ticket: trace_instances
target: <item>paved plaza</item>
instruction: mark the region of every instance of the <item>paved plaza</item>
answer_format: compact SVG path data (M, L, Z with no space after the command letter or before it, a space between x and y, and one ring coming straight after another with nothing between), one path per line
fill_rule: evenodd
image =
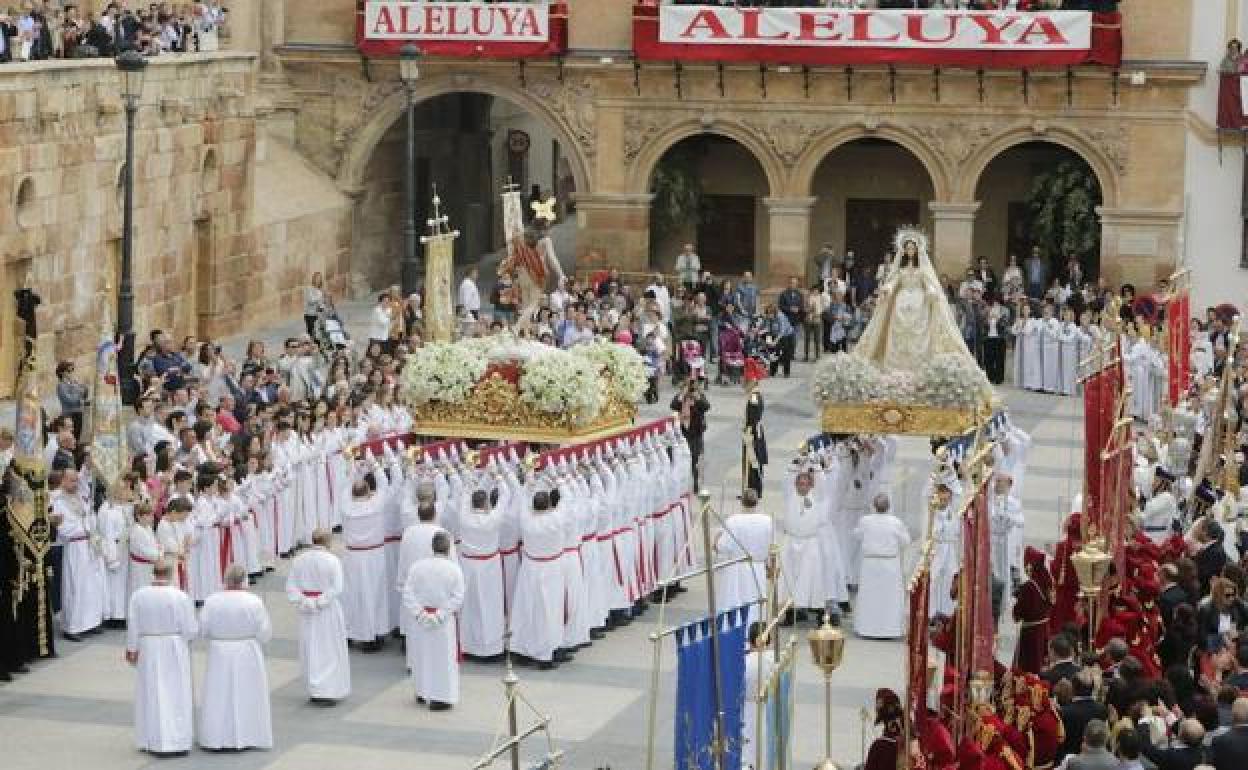
M433 713L415 705L397 643L374 655L352 652L353 695L330 710L309 704L298 676L296 615L283 594L285 564L256 587L274 618L274 638L267 648L275 743L273 751L219 754L194 751L186 759L158 760L134 751L132 733L133 673L123 660L123 633L109 630L80 643L58 642L60 657L34 666L32 672L0 687L0 725L6 769L51 768L86 762L98 770L156 766L180 767L340 769L409 768L444 770L468 768L489 748L503 721L503 666L463 665L463 701L451 712ZM704 612L705 593L697 582L662 612L654 606L643 618L579 653L573 663L546 673L519 667L522 692L542 711L551 716L554 745L566 752L563 767L579 770L644 768L653 648L648 636L660 627L692 619ZM1037 545L1053 540L1080 473L1081 422L1079 400L1003 390L1013 420L1034 437L1023 493L1027 539ZM903 643L859 640L850 633L843 666L833 677L833 759L843 768L862 761L862 708L869 705L877 686L903 689ZM818 425L807 382L812 366L798 363L791 378L765 381L766 423L772 456L764 504L774 514L784 466ZM744 403L740 388L711 387L706 469L714 503L724 516L732 511L739 486L739 445ZM801 639L795 738L796 767L810 767L821 758L823 742L823 684ZM902 440L893 480L898 509L910 523L917 524L922 479L929 469L926 440ZM675 672L671 640L659 653L660 663L655 768L670 768ZM663 416L672 392L667 382L660 404L642 409L646 416ZM368 308L355 304L343 309L356 329ZM539 735L523 752L532 762L547 748ZM262 335L274 341L298 329L293 322ZM195 651L197 677L203 666L202 650ZM225 346L236 353L243 341L230 339Z

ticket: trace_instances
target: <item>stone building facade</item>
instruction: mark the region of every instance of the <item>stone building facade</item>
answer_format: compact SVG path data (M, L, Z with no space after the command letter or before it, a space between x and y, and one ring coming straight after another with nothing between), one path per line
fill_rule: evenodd
M752 258L718 272L755 271L766 285L809 272L811 256L824 241L845 249L856 227L843 214L848 199L904 197L917 202L914 215L930 232L939 269L954 275L977 253L1003 260L1009 203L1035 148L1062 148L1085 162L1100 183L1101 269L1105 279L1149 286L1184 262L1196 267L1197 302L1219 300L1248 283L1239 264L1243 159L1236 138L1219 138L1210 126L1214 67L1226 39L1244 31L1238 0L1131 0L1123 4L1123 67L1033 71L870 66L825 68L632 61L632 2L568 1L569 51L559 59L512 60L425 58L411 97L424 106L449 96L501 100L549 133L575 195L576 252L629 271L661 268L675 255L670 244L651 243L651 182L655 167L676 144L712 138L730 148L715 175L716 192L742 192L753 201ZM396 282L402 246L401 131L408 98L395 60L362 57L355 45L356 0L234 0L230 52L153 60L139 117L136 201L136 327L213 336L237 332L298 310L298 288L320 270L336 290L374 288ZM0 73L0 176L0 260L8 286L32 272L46 299L40 349L50 359L90 356L98 306L115 277L120 235L119 180L123 116L111 62L74 61L6 66ZM439 146L454 147L447 163L428 172L440 190L451 176L489 177L499 165L477 160L473 147L499 152L498 124L490 122L471 143L442 126ZM0 305L0 342L13 351L11 309ZM12 354L0 355L0 393L11 380ZM456 226L493 221L465 210ZM476 235L485 248L497 237Z

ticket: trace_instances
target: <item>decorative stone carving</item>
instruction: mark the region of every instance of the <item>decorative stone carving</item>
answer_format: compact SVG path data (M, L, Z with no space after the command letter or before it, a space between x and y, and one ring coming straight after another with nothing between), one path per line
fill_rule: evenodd
M1130 139L1128 129L1122 125L1111 128L1097 128L1091 129L1086 132L1089 138L1111 162L1118 173L1123 174L1128 172Z
M528 90L547 105L551 114L563 120L572 138L581 145L587 157L596 155L597 124L595 99L596 95L593 81L587 77L576 80L566 79L561 82L555 79L537 80L529 85Z
M826 124L813 124L796 117L783 115L760 121L746 123L768 142L786 166L793 166L818 134L827 127Z
M624 132L624 147L623 156L625 163L630 165L634 163L641 152L650 142L656 136L672 123L666 113L649 113L630 109L625 115L623 124Z
M926 141L936 153L958 164L964 163L993 136L993 127L991 123L973 121L968 123L937 123L925 122L913 126L912 130Z

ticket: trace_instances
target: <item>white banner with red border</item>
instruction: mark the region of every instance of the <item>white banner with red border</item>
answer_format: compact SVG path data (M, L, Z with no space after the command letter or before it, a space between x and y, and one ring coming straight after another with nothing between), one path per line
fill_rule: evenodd
M634 48L641 59L669 59L757 61L821 64L888 63L959 66L1045 66L1090 63L1117 65L1121 55L1120 15L1076 11L984 11L880 9L738 8L707 5L663 5L657 8L638 5L634 17Z
M362 52L375 55L397 55L399 48L406 43L415 43L426 53L437 55L520 57L560 54L566 49L566 4L559 2L504 2L413 0L357 0L357 44Z

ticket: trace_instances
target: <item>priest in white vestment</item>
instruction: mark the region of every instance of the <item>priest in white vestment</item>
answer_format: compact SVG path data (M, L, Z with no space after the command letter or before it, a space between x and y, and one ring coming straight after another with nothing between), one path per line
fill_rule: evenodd
M753 489L746 489L742 494L742 511L727 517L713 544L716 563L733 560L747 555L749 559L715 570L716 597L719 606L714 609L718 612L749 605L749 621L758 620L760 616L758 604L767 591L766 563L774 537L772 518L758 509L758 495Z
M200 635L207 643L207 662L201 686L199 745L207 749L267 749L273 746L269 690L263 647L271 638L271 624L267 610L259 597L247 591L247 574L244 566L235 564L226 568L225 589L207 598L200 614Z
M63 637L71 641L81 641L80 635L98 628L103 623L106 597L106 569L102 554L95 514L80 495L77 470L67 469L62 472L59 486L50 497L52 512L61 518L56 530L57 542L63 545L61 577L62 593L61 626Z
M384 550L384 500L374 492L367 481L361 478L354 482L352 501L344 517L343 534L346 550L343 560L345 590L342 598L348 638L366 652L374 652L380 649L390 628L388 597L393 585L387 582L386 556Z
M506 511L510 503L510 490L505 483L497 487L498 500L492 504L488 493L483 489L476 489L471 496L471 510L459 516L461 538L459 557L464 579L464 600L459 623L460 641L464 655L481 660L493 660L502 655L504 648L504 586L501 557L499 553L499 531Z
M889 639L900 638L903 634L906 609L906 599L903 570L904 551L912 539L903 522L891 512L888 497L880 493L873 501L872 512L863 517L853 535L861 541L861 559L859 590L856 599L854 615L854 629L858 635L866 638Z
M432 544L433 556L419 560L412 564L403 589L404 608L411 618L408 624L407 656L417 703L427 703L432 711L447 710L459 701L459 679L457 614L463 604L465 587L463 571L450 555L450 536L443 531L434 536Z
M96 512L99 532L100 553L106 572L107 583L105 592L104 615L105 624L113 628L124 628L128 599L128 575L130 564L128 545L129 534L133 520L133 493L130 485L131 479L121 478L109 488L109 497Z
M131 597L128 609L126 660L136 667L135 702L135 736L137 749L161 756L185 755L191 747L193 739L193 707L190 644L198 632L193 603L187 594L170 583L173 569L168 563L153 564L153 583L139 588Z
M1040 321L1041 330L1042 364L1043 371L1042 376L1041 390L1047 393L1058 393L1061 385L1061 347L1062 323L1055 317L1052 303L1045 303Z
M824 571L826 566L839 570L839 552L835 563L826 562L820 548L819 535L825 528L826 508L823 490L816 485L814 469L799 470L790 465L791 469L785 488L784 512L779 522L783 543L780 553L780 601L791 599L796 620L804 620L808 610L813 610L816 617L823 610L827 596L827 584Z
M329 550L331 535L328 529L317 529L312 533L313 547L298 554L292 562L286 585L287 597L295 607L299 618L299 656L301 673L311 701L321 705L331 705L350 695L351 682L345 622L340 600L344 587L343 569L338 557Z
M1006 472L997 470L993 482L993 488L989 495L988 504L991 538L991 563L993 580L1003 582L1007 592L1012 591L1014 575L1021 575L1021 547L1024 519L1020 503L1013 490L1013 478Z
M563 546L562 511L552 507L550 493L543 490L534 494L531 509L523 513L520 524L523 553L515 588L515 596L510 617L511 639L509 649L536 662L539 669L550 669L557 663L569 659L566 653L559 649L563 642L565 585L560 561Z

